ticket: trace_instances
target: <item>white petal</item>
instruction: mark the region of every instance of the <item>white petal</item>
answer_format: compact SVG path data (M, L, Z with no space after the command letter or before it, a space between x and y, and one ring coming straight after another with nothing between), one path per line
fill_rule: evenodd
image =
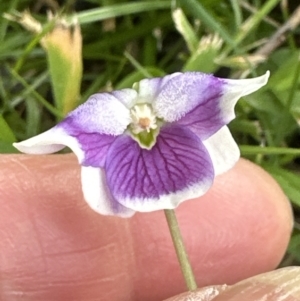
M150 212L160 210L169 209L173 209L180 205L181 203L185 201L203 196L207 192L211 186L211 180L206 183L202 182L203 183L197 183L186 188L180 191L179 191L165 195L161 195L158 199L154 199L150 198L148 199L130 198L121 200L118 200L124 204L127 204L133 210L140 212Z
M142 103L143 102L150 103L154 100L156 96L161 90L166 83L171 79L181 74L183 74L178 72L163 77L146 79L141 80L138 84L138 98L139 98L138 102Z
M67 146L75 153L80 163L84 156L84 154L79 145L77 141L74 137L70 136L65 132L63 128L57 126L43 133L31 138L18 143L13 144L18 150L24 153L31 154L47 154L56 152L62 149Z
M238 160L240 156L240 152L237 144L234 140L227 126L223 126L219 131L203 142L210 155L215 171L215 175L221 174L229 170L235 165Z
M81 172L82 188L85 199L91 208L98 213L105 215L110 215L122 217L130 217L134 215L135 211L125 207L117 202L112 198L110 193L106 184L105 176L105 172L100 168L88 167L82 166Z
M137 96L137 91L133 89L124 89L120 90L112 91L111 94L115 96L125 107L129 109L133 107L135 105Z
M115 136L123 133L131 121L130 114L130 110L125 106L134 101L137 95L136 91L132 89L127 89L108 93L98 93L90 96L88 100L70 113L64 121L66 125L71 124L83 132L91 133L96 132L100 134L113 135Z
M235 118L234 112L232 109L240 98L256 91L266 84L268 80L270 73L268 70L265 74L259 77L247 79L239 79L235 80L231 79L224 79L225 84L223 89L223 95L220 102L222 117L225 120L231 120Z

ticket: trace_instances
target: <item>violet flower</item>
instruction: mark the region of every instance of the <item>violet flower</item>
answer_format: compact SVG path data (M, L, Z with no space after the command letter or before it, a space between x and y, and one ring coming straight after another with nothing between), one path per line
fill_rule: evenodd
M235 117L234 107L238 99L257 90L267 83L269 72L257 78L237 80L223 79L197 72L186 73L177 73L160 78L144 79L134 85L132 89L125 89L108 93L93 94L86 102L70 113L61 122L51 129L39 135L14 145L20 151L31 154L43 154L56 152L67 146L75 153L81 165L82 186L84 197L92 209L101 214L129 217L137 211L146 212L164 209L173 209L186 200L201 196L211 187L215 177L233 167L241 154L226 125Z

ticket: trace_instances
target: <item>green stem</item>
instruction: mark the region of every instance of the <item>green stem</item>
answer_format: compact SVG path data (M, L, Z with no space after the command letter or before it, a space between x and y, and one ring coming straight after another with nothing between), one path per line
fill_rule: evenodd
M185 249L180 231L175 213L175 211L166 209L167 210L164 210L166 218L169 228L172 239L176 252L177 256L186 285L189 291L195 290L197 287L196 281L189 260L187 253Z

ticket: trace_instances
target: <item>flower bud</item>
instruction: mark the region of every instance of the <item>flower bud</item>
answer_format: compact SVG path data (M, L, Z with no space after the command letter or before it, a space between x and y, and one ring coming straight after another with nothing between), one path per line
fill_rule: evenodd
M80 96L80 85L82 77L82 38L79 24L75 18L70 23L66 18L55 16L48 14L48 25L53 22L53 26L49 26L50 30L48 31L35 19L31 15L27 10L21 13L17 12L12 15L10 14L4 14L5 18L19 23L25 28L35 34L40 34L45 31L45 35L41 38L40 43L45 50L47 54L48 65L51 78L51 83L54 96L55 104L58 110L64 115L75 108L78 104Z
M48 62L52 83L52 87L57 107L64 115L75 108L78 104L80 93L80 85L82 77L82 39L80 27L77 21L72 24L68 24L62 19L57 19L53 30L46 35L41 41L43 46L47 53Z

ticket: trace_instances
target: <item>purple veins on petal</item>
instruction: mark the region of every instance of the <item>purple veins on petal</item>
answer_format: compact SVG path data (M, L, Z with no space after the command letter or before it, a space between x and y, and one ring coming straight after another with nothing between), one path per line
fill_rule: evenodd
M187 126L197 134L202 139L206 139L222 127L225 123L221 116L221 109L219 103L222 96L224 83L221 79L217 78L212 75L203 74L203 73L190 72L188 73L183 73L171 78L162 88L154 102L153 106L159 117L161 117L170 122L175 122Z
M108 93L93 94L86 102L73 111L60 123L48 131L14 145L22 152L34 154L44 154L59 151L66 145L75 153L82 167L82 185L84 196L91 208L102 214L126 217L132 216L136 210L143 212L175 208L183 201L204 195L212 184L214 177L232 168L239 158L239 150L226 125L235 117L234 107L238 99L257 90L267 83L269 72L262 76L250 79L237 80L223 79L198 72L188 72L186 73L175 73L161 78L145 79L136 84L133 89L125 89ZM143 112L142 108L148 108L150 112Z
M168 122L175 122L182 125L187 126L203 140L208 138L232 120L235 116L234 111L234 107L239 98L249 94L257 90L267 83L269 72L262 76L254 78L241 80L230 80L218 78L211 75L198 72L187 72L165 77L161 83L158 79L153 79L154 83L152 86L158 87L153 102L153 108L157 116ZM147 89L145 84L140 86L140 93L142 94L142 88ZM147 81L151 83L151 79Z
M199 106L208 106L207 111L211 110L213 105L216 106L216 103L212 104L210 103L219 99L221 95L223 83L221 79L217 78L212 75L196 72L188 72L186 73L181 73L178 75L170 78L162 87L157 96L153 105L155 110L161 118L169 122L177 121L187 114L189 112Z
M98 132L88 132L79 126L76 122L75 118L69 116L64 120L60 124L69 135L77 140L78 145L83 153L83 156L80 162L83 166L104 167L107 152L110 146L116 138L116 136L97 133Z
M106 155L109 148L116 138L115 136L103 135L95 133L81 133L76 136L78 141L81 146L82 151L84 152L84 156L83 161L80 163L85 166L104 167L105 163Z
M197 105L190 111L184 116L175 123L186 126L199 136L202 140L206 139L216 132L227 123L222 119L221 114L221 109L219 105L219 99L220 101L222 91L220 86L218 87L213 86L207 88L208 93L204 91L206 99Z
M214 172L211 160L208 152L198 137L189 130L176 125L162 127L157 141L151 150L143 149L131 137L126 135L118 137L112 145L108 152L105 166L108 185L112 194L117 201L126 207L138 211L151 211L175 207L181 202L204 194L212 184L214 176Z

